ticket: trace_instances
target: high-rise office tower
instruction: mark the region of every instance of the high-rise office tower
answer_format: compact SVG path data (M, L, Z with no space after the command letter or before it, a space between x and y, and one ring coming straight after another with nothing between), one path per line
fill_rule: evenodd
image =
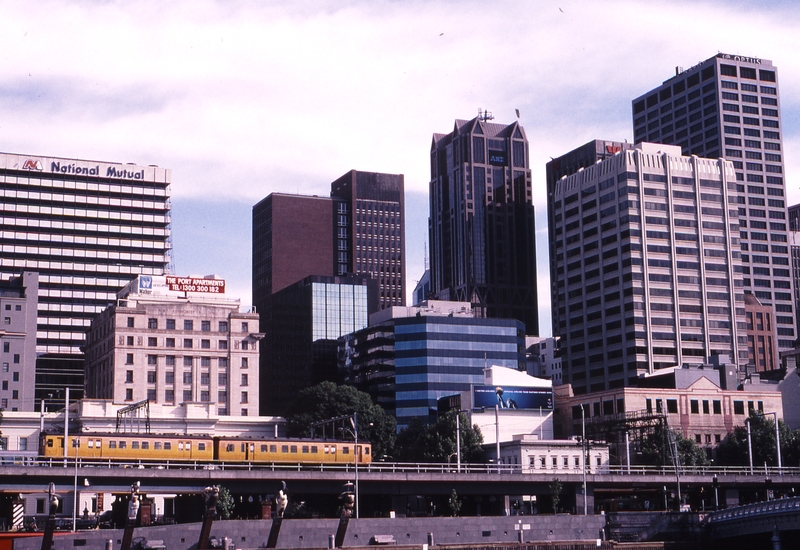
M791 206L788 210L789 220L789 240L791 259L791 265L793 281L795 306L796 313L800 304L800 204ZM796 315L796 323L799 335L800 333L800 315Z
M81 350L92 318L114 301L118 291L137 275L164 275L170 263L171 253L170 230L170 170L156 167L14 154L0 154L0 193L2 197L0 279L21 275L22 271L39 272L35 401L46 398L69 387L71 398L79 398L83 390L83 356Z
M571 175L583 169L615 155L623 149L628 149L633 146L629 143L601 140L592 140L582 146L554 159L547 163L546 168L549 250L551 304L555 304L559 301L557 294L560 290L564 273L557 270L558 258L557 239L554 208L556 204L554 197L557 182L564 176ZM555 336L560 335L558 326L565 326L567 318L566 311L562 311L556 307L551 307L551 313L553 332Z
M431 288L439 300L470 302L479 316L495 318L514 318L524 323L526 334L538 335L538 312L534 215L527 140L524 130L517 122L507 125L488 122L485 116L466 121L457 120L453 131L448 134L434 134L431 153L430 212L429 224Z
M368 313L387 307L403 304L405 291L404 244L404 176L352 170L331 183L331 198L273 193L253 207L253 265L252 281L253 303L261 319L261 329L266 335L260 358L261 412L283 414L270 403L282 399L282 384L288 384L298 373L278 354L282 346L273 336L283 334L278 312L273 312L273 296L309 276L352 276L373 279L377 286L376 300L370 296ZM328 370L316 357L315 377L320 382L319 372L329 372L335 375L335 355L326 354L326 358L333 361ZM287 306L284 300L281 315L286 315Z
M738 193L735 169L729 161L680 156L680 147L642 143L556 181L553 191L551 220L555 263L554 299L554 334L561 337L563 381L572 384L576 394L622 387L640 375L676 365L708 363L712 355L729 357L733 363L747 363L748 357L739 239Z
M744 291L753 294L763 305L774 307L779 350L791 349L796 337L790 256L787 240L787 209L777 70L769 60L721 53L684 71L678 67L675 75L660 86L632 101L634 142L648 141L680 145L684 155L696 155L709 158L721 157L733 163L739 194L738 200Z
M354 274L368 276L378 281L379 309L405 304L404 210L404 176L351 170L331 184L331 196L336 204L336 275Z

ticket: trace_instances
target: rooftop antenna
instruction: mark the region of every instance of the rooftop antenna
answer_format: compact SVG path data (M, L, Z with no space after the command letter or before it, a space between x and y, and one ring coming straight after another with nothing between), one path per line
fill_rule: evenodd
M480 108L479 107L478 116L479 120L483 121L484 122L489 121L494 119L492 113L487 111Z
M424 242L424 271L428 271L428 259L427 246L427 242Z

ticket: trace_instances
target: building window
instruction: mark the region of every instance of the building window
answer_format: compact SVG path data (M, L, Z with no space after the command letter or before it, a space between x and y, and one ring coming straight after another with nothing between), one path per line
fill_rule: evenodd
M241 386L248 386L248 375L246 374L242 374L241 377Z
M188 371L187 372L183 372L183 383L188 385L193 383L192 382L192 372Z
M175 319L167 319L166 322L166 329L171 330L175 330L176 324Z
M248 368L248 359L247 357L243 357L241 361L241 368Z
M204 349L210 349L210 340L206 339L202 339L204 340L201 340L201 348Z
M13 363L15 364L19 364L20 362L20 354L14 354L13 357Z
M192 390L190 389L187 389L183 390L183 401L186 402L191 402L192 400Z
M248 403L248 392L246 391L242 391L241 394L241 403Z
M174 384L174 371L166 371L165 374L165 383L168 384Z
M3 342L3 352L5 353L9 353L10 351L10 343L8 342Z
M16 371L12 373L12 380L15 382L19 382L19 372Z
M249 323L247 322L242 322L242 332L249 332Z
M169 403L173 403L175 401L174 394L174 390L172 389L166 389L165 392L165 402Z
M221 368L227 368L228 366L228 359L227 357L223 357L218 359L218 367Z
M127 320L127 327L130 328L134 328L135 324L134 317L128 317Z
M201 385L209 385L210 383L210 373L206 372L202 372L201 375Z
M228 382L228 378L227 373L220 372L219 374L218 372L218 385L221 386L227 386Z
M147 383L152 384L156 383L156 371L148 371L147 374Z
M2 386L1 384L0 387L4 391L9 389L9 383L7 380L3 380L2 382Z
M190 356L185 356L183 359L183 364L185 367L189 367L193 366L193 358Z
M678 403L676 399L667 399L667 409L668 413L675 414L679 413L678 412Z
M134 337L132 336L127 336L127 337L126 341L128 346L133 346L134 344Z
M200 361L201 367L210 367L211 365L211 358L209 357L201 357Z
M158 356L156 355L148 355L147 358L147 364L150 365L157 365L158 361L157 362Z
M28 443L27 437L20 437L19 440L19 450L22 451L27 451L28 447L27 443Z
M192 348L193 346L193 340L189 338L185 339L184 340L183 347L186 348Z
M175 338L166 338L165 341L165 347L172 348L176 347L175 346Z
M152 388L148 389L147 390L147 400L150 401L155 402L157 397L156 394L156 390Z
M184 330L189 330L189 331L193 330L193 320L184 320Z
M248 350L249 348L249 342L245 340L244 339L241 343L241 346L242 350Z
M127 370L126 373L126 377L125 382L128 383L133 383L133 371L131 370Z
M692 414L699 414L699 401L697 400L690 400L690 410Z
M134 362L134 358L133 354L130 353L126 355L126 364L128 365L132 365Z
M204 391L201 391L201 396L200 398L201 402L209 402L210 400L210 395L209 391L206 390L202 390Z
M148 329L158 329L158 319L156 318L149 318L148 321Z
M211 322L208 320L202 320L201 323L201 331L210 331L211 329Z
M148 337L148 346L151 347L155 347L158 345L157 342L157 338L155 337Z
M712 403L713 409L713 413L716 414L722 414L721 405L721 401L715 399Z
M248 416L248 409L244 408L242 409L241 410L241 416Z
M175 356L166 356L165 359L165 364L168 366L174 366L175 364Z
M745 414L744 409L744 402L742 401L735 401L733 402L734 408L734 414L740 415L744 415Z
M127 388L125 391L125 399L126 401L130 401L133 400L133 389L131 388Z
M12 390L12 400L14 400L18 399L18 390L14 389L16 390Z
M218 326L218 331L221 332L227 332L228 330L228 322L226 321L219 321Z
M221 390L219 391L218 392L218 402L221 403L226 403L227 401L227 391Z
M228 344L227 340L219 340L218 343L218 349L223 350L229 349L228 348Z

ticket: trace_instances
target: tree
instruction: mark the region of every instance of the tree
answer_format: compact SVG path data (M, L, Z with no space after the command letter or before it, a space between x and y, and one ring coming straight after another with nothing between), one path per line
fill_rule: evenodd
M483 447L483 437L477 425L470 426L466 414L452 410L440 416L434 424L426 425L419 418L415 418L397 435L396 456L402 462L439 462L443 463L453 459L457 453L456 440L456 416L460 414L460 424L461 456L463 462L485 462L485 453Z
M372 457L381 457L393 451L396 434L396 421L379 406L373 403L369 395L350 386L338 385L327 381L300 391L286 416L288 427L288 434L293 437L310 437L312 423L358 412L358 435L360 440L369 441L372 445Z
M560 501L560 495L563 489L563 485L558 478L553 478L552 482L549 486L554 514L558 514L558 505Z
M229 519L233 512L235 504L234 500L229 490L223 486L219 486L219 492L217 504L217 512L222 519Z
M459 513L462 506L462 502L459 498L455 489L453 489L450 496L449 501L449 506L451 510L453 517L458 517Z
M655 465L672 465L672 453L670 449L670 431L668 427L659 425L641 441L641 463ZM704 450L697 445L694 440L684 438L678 431L671 431L676 444L680 464L684 466L696 466L709 465L710 461Z
M753 455L753 464L757 467L766 463L770 465L777 465L777 458L775 434L775 424L773 418L751 409L749 418ZM717 462L722 465L735 465L744 466L749 465L750 459L748 452L747 426L737 426L721 443L717 452ZM800 459L800 432L791 430L779 419L782 466L797 466Z

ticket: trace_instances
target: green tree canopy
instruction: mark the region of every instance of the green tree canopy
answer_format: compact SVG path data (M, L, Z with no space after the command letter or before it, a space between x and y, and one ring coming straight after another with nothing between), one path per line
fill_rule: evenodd
M653 432L643 439L641 446L641 456L640 461L645 464L656 465L671 465L672 461L670 449L670 428L658 426ZM694 440L684 438L679 432L672 430L672 436L674 437L680 462L684 466L698 466L707 465L711 463L703 449L696 444Z
M775 423L771 416L766 416L756 410L751 410L749 417L750 424L754 467L762 467L765 463L771 466L777 466L777 453L775 435ZM717 463L723 465L734 465L745 466L749 465L747 426L737 426L721 443L717 452ZM800 432L791 430L779 419L779 429L781 444L782 466L797 466L800 461Z
M398 435L395 457L400 461L407 462L446 462L454 457L456 452L456 419L457 411L450 411L439 417L434 424L426 425L418 418L413 419ZM466 414L462 412L460 418L461 458L463 462L485 462L485 453L483 447L483 437L477 425L470 426Z
M288 424L288 434L293 437L310 437L313 423L358 412L359 438L372 444L373 457L381 457L393 451L396 434L396 421L379 406L373 403L369 395L350 386L340 386L328 381L300 390L286 417Z

